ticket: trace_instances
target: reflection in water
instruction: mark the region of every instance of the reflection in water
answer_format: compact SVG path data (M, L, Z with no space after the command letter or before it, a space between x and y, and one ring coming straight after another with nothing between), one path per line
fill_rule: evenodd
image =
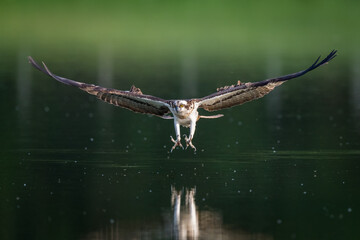
M284 89L279 87L274 90L278 92L275 94L269 94L266 98L265 102L268 115L273 119L274 119L278 118L281 113L282 108L282 104L281 93ZM273 49L268 55L266 65L266 78L271 78L275 76L279 76L283 75L282 70L282 61L279 55L279 52Z
M17 99L17 104L16 108L18 112L19 116L19 127L22 128L29 120L30 111L29 108L31 104L31 76L30 71L32 70L26 60L27 56L30 55L27 50L20 50L18 54L17 65L17 74L16 79L17 93L16 91Z
M181 66L182 70L181 87L181 96L185 97L189 97L189 98L197 96L198 92L197 93L198 71L197 60L195 52L190 48L188 47L183 49L181 53Z
M181 199L183 194L183 190L177 191L175 187L171 187L171 191L172 195L171 198L171 204L174 211L174 225L173 229L175 238L178 239L189 239L187 238L197 239L199 234L199 228L198 217L195 202L195 198L196 188L189 189L191 190L186 189L185 198L185 206L181 206Z
M111 45L107 44L103 44L105 45L100 46L98 60L98 85L106 87L113 86L113 57ZM106 108L102 107L104 106L102 102L98 102L99 116L101 116L101 118L107 118L112 115L110 114L113 112L108 110L111 108Z
M210 210L200 210L196 203L196 187L188 189L181 188L181 190L177 190L171 185L171 208L162 213L163 218L161 222L153 219L149 220L140 219L136 220L116 220L110 219L109 224L99 230L89 233L83 238L88 240L93 239L99 240L108 239L178 239L224 239L234 239L247 240L251 239L266 240L273 240L272 235L261 233L248 232L241 229L223 224L223 219L220 211Z

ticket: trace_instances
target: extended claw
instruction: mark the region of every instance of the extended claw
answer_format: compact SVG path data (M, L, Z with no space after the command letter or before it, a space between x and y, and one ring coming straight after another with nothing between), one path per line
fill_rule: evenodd
M181 143L180 138L176 140L174 140L172 136L170 136L171 140L174 144L175 145L171 148L171 152L178 146L180 146L183 150L184 148Z
M186 150L189 146L195 150L193 151L196 151L196 147L192 144L192 138L188 138L184 133L184 138L186 142Z

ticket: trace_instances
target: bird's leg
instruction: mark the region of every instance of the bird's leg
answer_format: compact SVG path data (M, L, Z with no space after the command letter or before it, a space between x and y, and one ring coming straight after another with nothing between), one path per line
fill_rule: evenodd
M178 146L179 146L184 149L184 148L181 143L180 140L180 138L179 138L175 141L172 136L170 136L171 140L174 144L172 148L171 147L171 152Z
M180 126L178 122L177 122L175 118L174 120L174 124L176 135L176 140L174 140L172 136L170 136L171 140L174 144L172 148L171 147L171 152L178 146L179 146L184 149L184 148L181 143L180 130Z
M194 134L196 126L196 121L191 121L190 128L190 133L188 138L185 134L184 136L186 143L186 149L189 146L195 150L193 151L196 151L196 147L192 144L192 141Z
M184 133L184 138L186 142L186 150L189 146L195 150L193 151L196 151L196 147L192 144L192 141L193 137L189 136L188 138Z

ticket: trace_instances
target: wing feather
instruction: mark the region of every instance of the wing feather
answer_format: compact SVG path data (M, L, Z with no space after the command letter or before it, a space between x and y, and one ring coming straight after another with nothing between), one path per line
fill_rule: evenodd
M217 92L197 100L199 107L204 109L208 111L215 111L231 107L245 103L262 97L272 91L276 87L288 80L299 77L316 68L327 63L335 57L336 57L336 50L333 50L329 55L320 62L319 63L320 57L307 69L299 72L290 74L275 78L273 78L262 81L244 84L239 82L237 85L222 88Z
M168 101L160 98L149 95L142 94L141 90L132 85L130 91L125 91L102 87L91 84L88 84L61 77L54 74L50 71L44 63L43 64L44 68L34 61L32 57L28 56L29 61L35 68L51 77L60 82L69 85L74 86L92 95L94 95L99 99L110 104L121 107L126 108L135 112L155 115L163 118L166 114L170 113Z

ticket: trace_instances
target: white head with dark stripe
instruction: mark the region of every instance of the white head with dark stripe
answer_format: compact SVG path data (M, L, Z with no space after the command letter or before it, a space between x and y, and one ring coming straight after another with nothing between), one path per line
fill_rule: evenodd
M176 100L172 102L173 113L179 117L186 117L190 115L194 109L194 102L192 101L180 100Z

